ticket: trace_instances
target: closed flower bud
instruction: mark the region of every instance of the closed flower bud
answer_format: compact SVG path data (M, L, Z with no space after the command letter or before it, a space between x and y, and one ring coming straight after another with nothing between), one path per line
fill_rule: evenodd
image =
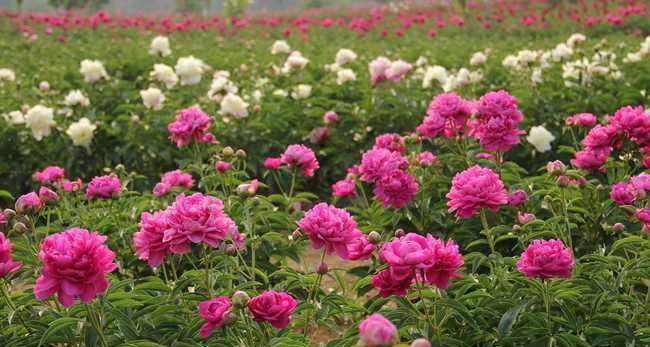
M429 341L424 338L420 338L415 340L411 343L410 347L431 347L431 345Z
M227 255L232 256L236 255L237 253L237 249L234 245L230 244L229 243L226 247L225 252Z
M381 236L378 232L374 231L373 231L368 234L368 238L369 242L373 244L377 244L381 242Z
M16 215L16 212L13 210L8 208L4 210L4 213L8 220L9 219L10 219Z
M232 147L228 146L222 149L222 154L227 157L230 156L232 156L234 153L234 151Z
M245 158L247 154L246 153L243 149L238 149L235 153L236 156L241 158Z
M250 297L246 292L242 291L236 291L233 295L231 299L235 307L241 308L242 307L246 307L250 299Z
M394 234L395 237L400 238L398 237L403 237L405 235L405 231L404 230L400 228L401 229L397 229Z
M18 222L13 225L15 231L21 233L28 231L28 230L27 226L23 223L22 222Z
M514 231L518 231L521 230L521 225L517 224L516 224L512 226L512 230Z
M295 239L301 238L303 236L301 231L298 229L297 229L293 231L292 236Z
M619 233L625 231L626 228L624 224L620 223L616 223L612 226L612 230L617 233Z
M321 274L321 275L326 274L329 270L328 266L325 262L321 262L317 267L316 269L316 273Z
M565 176L559 176L556 181L557 185L562 188L567 187L570 185L570 181L569 177Z
M228 312L224 317L224 319L223 321L226 326L231 324L235 322L237 319L238 318L236 314L232 312Z
M566 173L566 168L565 164L558 160L547 163L546 167L547 171L550 175L557 176L558 176L562 175Z

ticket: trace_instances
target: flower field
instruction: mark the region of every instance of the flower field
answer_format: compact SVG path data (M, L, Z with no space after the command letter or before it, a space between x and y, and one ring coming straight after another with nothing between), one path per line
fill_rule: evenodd
M254 13L232 18L194 14L35 13L0 11L0 346L188 347L193 346L281 347L581 346L650 346L650 79L650 7L643 1L502 1L449 3L405 2L334 9Z

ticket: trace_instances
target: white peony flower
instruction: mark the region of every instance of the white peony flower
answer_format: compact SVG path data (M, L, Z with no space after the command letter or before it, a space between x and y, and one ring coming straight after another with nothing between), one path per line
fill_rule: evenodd
M150 45L149 54L154 55L158 55L164 57L168 56L172 53L171 51L168 37L162 36L156 36L152 41Z
M555 140L555 137L543 126L533 126L530 130L528 135L526 139L530 144L534 146L536 150L543 153L551 149L551 142Z
M308 58L303 57L299 51L293 51L287 59L283 67L282 72L287 73L292 70L299 69L303 69L309 62Z
M540 84L543 82L542 69L538 68L534 68L531 74L531 80L533 83L534 84Z
M179 78L171 67L167 65L163 64L155 64L154 69L150 74L150 76L153 80L164 83L167 89L173 88L178 82Z
M277 89L271 93L275 96L279 97L283 97L283 98L288 96L288 92L286 90L282 89Z
M578 33L573 33L569 38L566 43L570 48L574 48L576 44L583 42L586 40L586 36L582 34Z
M240 97L234 94L229 93L221 100L220 107L221 107L220 112L223 116L232 116L236 118L244 118L248 116L248 112L247 108L249 103L244 102Z
M351 50L347 49L341 49L336 53L335 63L340 66L344 65L357 59L357 54Z
M205 72L210 68L203 61L192 56L185 57L179 58L175 67L175 72L180 78L181 85L194 85L200 83L203 73Z
M86 107L90 105L90 100L84 94L81 90L73 90L69 92L65 98L64 103L67 106L77 106Z
M49 82L45 81L41 81L39 84L39 90L43 91L41 92L46 92L50 90L50 86Z
M88 118L84 117L75 122L71 124L66 131L66 133L72 140L74 145L80 146L88 148L94 136L94 132L97 127L96 125L91 123Z
M631 53L628 53L627 55L623 60L624 63L634 63L642 61L643 55L640 53L642 52L635 52Z
M3 114L4 119L9 123L15 125L24 124L25 122L25 116L21 111L15 110L17 111L12 111L7 114Z
M526 66L532 63L536 60L538 56L538 52L529 50L523 50L518 52L517 59L518 63L522 65Z
M238 92L237 86L226 77L222 75L215 77L212 82L209 90L207 94L208 98L212 99L214 95L222 92L234 94Z
M292 98L297 99L304 99L308 98L311 94L312 89L311 85L301 84L294 87L292 92L291 94Z
M553 50L551 54L552 56L553 61L558 62L568 58L573 54L573 52L572 48L567 45L563 43L559 43Z
M152 87L148 88L148 89L140 91L140 95L142 99L144 106L149 109L158 110L162 109L164 101L166 100L165 96L160 89Z
M447 81L448 77L448 73L445 67L437 65L428 67L427 68L424 74L422 86L424 88L430 88L434 80L438 82L440 85L444 85Z
M35 139L39 141L44 137L48 136L51 132L51 127L57 125L53 118L54 116L53 108L49 108L42 105L36 105L28 110L26 114L24 119L26 126L32 130L32 134Z
M419 66L423 66L427 64L428 62L428 61L426 57L421 56L416 60L415 65L419 67Z
M480 65L484 64L487 60L487 56L482 52L477 52L473 54L470 60L470 65Z
M338 85L341 85L347 82L356 80L356 76L355 72L351 69L342 69L337 72L337 81L336 81Z
M15 75L14 71L11 70L6 68L0 68L0 85L4 82L14 82L15 80Z
M279 41L275 41L270 50L271 54L275 55L281 53L289 53L291 50L290 46L288 45L286 41L282 40L277 40Z
M103 65L100 61L96 60L90 60L86 59L80 62L80 73L84 75L84 81L91 83L98 81L102 79L107 79L108 75Z
M516 56L512 55L508 55L503 59L502 64L504 67L511 68L516 68L518 65L518 61Z
M474 70L476 71L471 71L469 75L469 82L473 84L476 83L480 82L483 78L484 77L482 71L480 70Z

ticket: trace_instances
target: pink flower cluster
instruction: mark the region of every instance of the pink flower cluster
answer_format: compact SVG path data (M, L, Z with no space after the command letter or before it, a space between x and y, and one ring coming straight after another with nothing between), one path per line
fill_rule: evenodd
M368 66L371 82L373 86L380 82L388 80L395 81L399 81L402 79L412 70L413 66L405 61L399 60L391 62L390 60L385 57L379 57L370 62Z
M170 135L170 139L180 148L189 145L194 142L198 142L207 143L215 141L214 135L208 131L212 123L212 118L197 107L190 107L179 111L176 115L175 121L169 124L167 129Z
M200 329L199 334L202 338L206 338L210 336L214 330L222 328L226 323L233 309L232 303L229 297L225 296L220 296L209 300L201 302L198 306L199 315L205 322Z
M296 308L298 303L290 294L287 293L270 290L250 299L248 303L248 308L256 321L261 322L267 322L277 329L284 329L289 323L291 315Z
M88 303L107 290L109 283L106 275L116 269L118 265L114 262L115 254L105 245L106 237L84 229L74 228L48 236L42 243L38 258L43 264L40 276L37 280L33 290L38 300L44 300L58 293L58 300L66 307L72 306L77 298L83 302Z
M590 113L580 113L569 117L565 121L567 125L571 126L592 127L597 124L597 117Z
M452 181L452 186L446 197L450 200L446 203L449 208L449 212L454 212L457 217L466 218L470 218L475 215L482 209L488 209L495 212L499 210L500 206L508 203L509 197L503 183L497 174L489 168L484 168L477 165L456 174Z
M610 199L619 205L632 205L639 199L646 197L648 191L650 191L650 174L643 173L632 177L629 182L619 182L612 185L610 193Z
M576 167L587 170L602 170L602 166L606 163L614 148L622 148L625 141L629 141L639 146L641 152L644 156L644 164L650 164L647 159L650 152L650 116L642 106L635 107L629 106L625 106L616 111L614 116L608 118L606 125L598 125L591 129L582 141L583 149L575 154L575 158L570 161Z
M471 134L478 139L482 147L486 150L503 152L508 151L520 141L519 136L524 133L518 127L523 119L523 115L518 108L517 99L504 90L489 92L480 98L476 105L476 117L475 121L471 123L472 129Z
M12 257L12 244L10 240L5 237L4 233L0 232L0 278L4 278L8 274L18 270L22 267L22 263L14 261ZM1 221L2 218L6 218L2 212L0 212L0 225L4 224Z
M531 243L522 254L516 265L518 270L527 277L532 278L550 279L551 278L567 278L571 277L571 271L575 264L574 262L572 250L566 247L561 240L536 240Z
M175 170L168 172L164 173L161 177L161 181L154 186L153 192L154 196L160 197L168 194L173 188L177 187L189 189L194 185L194 181L191 174L184 172L180 170Z
M189 196L182 194L176 197L175 202L165 210L152 213L142 213L138 232L134 233L133 244L139 259L148 261L149 265L153 267L159 266L166 255L171 253L178 254L190 253L192 244L204 243L213 248L217 248L223 240L229 239L233 242L234 246L240 249L244 247L245 236L240 234L234 221L224 213L222 201L214 197L204 195L199 192Z
M640 208L636 210L634 217L640 222L644 224L643 228L643 232L650 233L650 208Z
M118 177L114 175L107 175L103 176L99 176L95 177L91 180L86 188L85 197L90 200L97 199L107 199L118 196L121 191L122 186L120 181Z
M383 315L376 313L369 316L362 321L358 327L360 338L364 346L373 347L382 347L391 346L398 342L398 335L397 328L387 319Z
M315 171L320 167L314 152L309 148L300 144L294 144L288 146L280 158L282 163L292 169L299 169L302 175L310 177L314 175Z
M445 241L435 238L429 234L425 237L414 233L410 233L383 244L380 253L381 260L390 266L386 269L382 270L373 277L372 283L379 291L380 295L386 297L392 295L404 296L416 280L433 285L441 289L447 289L450 279L461 277L458 271L464 263L463 258L459 251L458 245L452 240Z
M303 218L298 222L298 226L306 233L309 238L314 249L326 248L324 250L327 254L335 253L343 259L352 260L364 260L369 258L375 247L368 239L367 236L357 229L357 225L348 212L326 203L319 203L307 212Z
M43 185L52 186L63 190L69 192L76 191L80 189L81 185L81 180L77 179L78 180L72 181L68 180L65 175L65 171L63 168L56 166L49 166L44 169L40 171L35 172L32 176L33 180L38 182Z
M426 116L422 124L417 127L416 131L425 138L434 138L440 135L447 137L463 136L467 130L468 122L473 112L473 103L469 101L464 100L455 93L445 93L435 96L429 105Z

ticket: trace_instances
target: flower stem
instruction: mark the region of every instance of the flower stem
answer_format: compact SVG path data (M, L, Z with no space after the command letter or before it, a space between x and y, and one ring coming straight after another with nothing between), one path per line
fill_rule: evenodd
M485 209L481 209L480 214L481 221L488 244L491 253L495 253L495 249L494 242L487 219L486 212L485 214Z
M290 200L293 196L294 189L295 185L296 177L296 171L295 168L292 172L291 184L290 185L289 195L288 196Z
M0 292L1 290L3 296L9 307L14 313L17 318L20 322L31 335L31 330L23 319L21 315L17 312L17 309L15 305L11 299L11 297L6 287L5 286L5 281L2 281L2 284L0 284ZM7 285L8 287L8 282Z
M317 276L316 282L315 282L309 295L309 301L315 306L316 297L316 293L320 285L322 280L323 274L319 272ZM311 319L311 312L307 314L306 321L304 331L304 337L307 338L309 331L309 326ZM319 264L317 266L319 267L324 261L326 253L326 249L324 248L321 256Z
M104 347L108 347L101 325L100 318L98 314L93 307L92 303L85 304L87 312L87 317L91 324L91 325L98 335L99 341L100 346Z

